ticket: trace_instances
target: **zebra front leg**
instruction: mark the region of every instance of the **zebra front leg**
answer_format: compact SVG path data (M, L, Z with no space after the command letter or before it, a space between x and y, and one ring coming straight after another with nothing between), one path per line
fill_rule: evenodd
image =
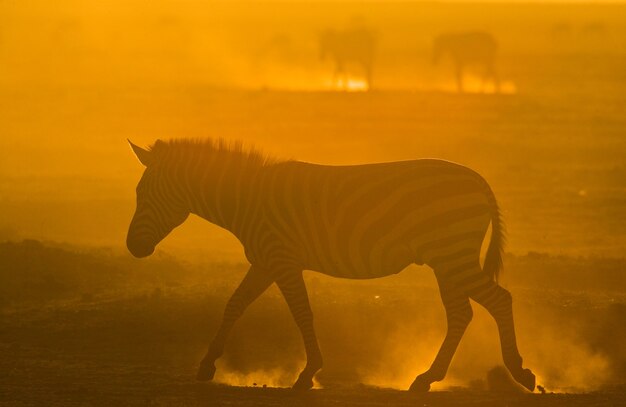
M268 288L274 282L269 273L251 266L246 275L227 303L222 321L217 333L210 345L207 353L201 363L197 375L197 380L212 380L216 371L215 362L223 353L224 345L227 337L237 319L242 315L246 308Z
M311 310L307 293L301 270L296 271L288 271L281 273L277 280L277 284L285 299L303 338L307 359L306 365L293 386L294 390L307 390L313 387L313 377L322 367L322 358L315 332L313 322L313 315Z
M431 383L443 380L460 341L466 329L472 318L473 314L468 296L452 285L446 283L442 280L441 276L437 275L441 296L446 311L447 321L447 333L439 351L434 361L428 371L418 376L410 387L410 391L421 392L427 392L430 388Z
M470 297L480 304L483 305L494 318L498 327L502 353L504 363L515 380L530 391L534 391L536 378L532 371L522 367L522 359L517 347L512 308L512 298L511 293L491 280L474 289L469 291Z

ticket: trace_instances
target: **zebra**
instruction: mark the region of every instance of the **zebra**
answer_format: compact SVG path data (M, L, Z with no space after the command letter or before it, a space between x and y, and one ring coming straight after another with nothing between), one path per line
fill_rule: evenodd
M329 56L333 61L334 67L332 85L336 86L340 84L347 90L348 76L348 72L347 65L351 63L358 65L363 69L368 90L372 89L372 73L376 43L375 35L372 30L365 28L354 28L354 29L339 31L329 29L320 34L319 42L320 57L322 60Z
M302 270L312 270L336 277L354 279L371 279L398 273L411 264L428 265L434 270L447 317L447 333L430 369L416 377L409 390L426 393L433 382L443 380L461 338L472 317L470 298L485 307L495 319L499 330L503 360L515 380L532 392L535 386L535 375L523 367L515 337L511 294L496 282L502 264L504 230L496 200L490 187L479 174L465 166L444 160L428 159L346 166L327 166L291 160L278 160L233 143L211 139L156 140L147 150L129 142L137 158L146 168L136 188L137 206L128 230L127 246L131 254L140 258L152 254L157 244L192 213L232 232L242 243L250 268L226 305L221 323L198 370L197 380L212 380L216 371L215 362L222 355L226 339L236 321L250 304L274 282L282 293L302 336L308 360L292 388L305 391L313 386L313 377L322 367L322 356L315 333L312 314ZM481 246L491 222L492 233L483 268L479 261Z
M495 67L495 61L498 48L498 44L492 35L488 33L479 31L475 32L449 33L442 34L436 37L433 44L433 63L438 63L442 56L447 55L451 58L454 64L458 92L464 92L463 81L463 74L465 69L469 66L481 69L483 86L488 79L492 80L497 94L499 91L500 85L498 76Z

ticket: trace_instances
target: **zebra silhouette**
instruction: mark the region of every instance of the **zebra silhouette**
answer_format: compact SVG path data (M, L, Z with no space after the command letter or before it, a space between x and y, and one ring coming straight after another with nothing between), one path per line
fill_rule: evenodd
M322 33L319 38L319 42L320 58L325 60L328 56L334 63L332 82L333 87L341 85L344 90L347 89L349 74L349 66L356 65L361 67L363 71L368 90L372 89L372 75L376 44L376 38L374 32L367 28L356 28L342 31L327 30Z
M454 65L458 92L464 92L463 79L464 73L467 68L471 68L478 69L482 77L482 83L483 87L488 80L492 80L496 92L499 92L500 86L499 79L496 71L495 64L498 48L497 42L491 34L484 32L465 32L461 33L448 33L442 34L435 38L433 46L433 62L436 63L445 55L450 56Z
M280 289L301 333L306 351L307 363L294 385L294 389L310 389L314 375L322 368L322 358L314 328L312 314L302 273L305 268L336 277L355 279L377 278L398 273L412 263L429 265L434 270L447 316L447 334L431 367L415 379L410 390L423 392L429 390L431 383L443 380L461 338L472 317L470 298L484 306L497 321L504 361L515 380L531 391L535 388L535 377L529 369L523 369L516 342L510 293L496 283L502 265L503 227L494 195L485 180L471 169L448 161L431 159L349 166L327 166L295 161L277 161L240 145L210 140L158 141L147 151L131 143L132 149L146 169L137 186L137 207L128 231L127 247L135 257L150 256L157 244L192 213L232 232L242 243L251 266L243 280L227 303L222 322L197 373L198 380L211 380L215 373L215 361L222 355L226 339L235 322L249 305L274 282ZM481 245L491 222L492 234L483 268L479 263Z

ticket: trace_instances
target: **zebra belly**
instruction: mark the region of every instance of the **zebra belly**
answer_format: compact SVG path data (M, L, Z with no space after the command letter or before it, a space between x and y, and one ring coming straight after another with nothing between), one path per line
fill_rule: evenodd
M383 277L399 273L414 262L414 256L408 246L390 248L381 256L373 261L369 260L355 261L349 257L347 250L334 251L333 253L310 253L305 263L305 268L309 270L319 272L326 275L342 278L357 279L370 279Z
M465 260L469 257L478 261L481 246L490 221L489 213L483 212L480 214L456 221L448 221L431 230L411 230L411 222L401 225L409 230L410 234L381 233L375 241L350 239L348 233L338 239L329 239L335 244L331 246L311 242L306 244L307 259L305 260L306 268L336 277L363 279L377 278L399 273L411 264L426 264L434 268L440 268L449 266L444 262ZM320 249L324 247L333 248L329 250Z

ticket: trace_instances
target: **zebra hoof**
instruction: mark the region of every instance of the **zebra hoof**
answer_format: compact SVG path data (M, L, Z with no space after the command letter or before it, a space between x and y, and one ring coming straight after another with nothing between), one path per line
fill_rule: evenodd
M196 376L197 381L209 381L213 379L216 371L216 367L212 364L201 364Z
M534 391L536 383L536 378L535 376L530 369L523 369L519 375L518 377L515 377L516 381L531 392Z
M430 389L430 384L426 379L419 375L411 385L409 389L410 392L419 393L425 393L429 391Z
M292 387L292 389L299 392L306 391L312 388L313 387L313 383L312 378L308 378L306 377L300 376L297 380Z

